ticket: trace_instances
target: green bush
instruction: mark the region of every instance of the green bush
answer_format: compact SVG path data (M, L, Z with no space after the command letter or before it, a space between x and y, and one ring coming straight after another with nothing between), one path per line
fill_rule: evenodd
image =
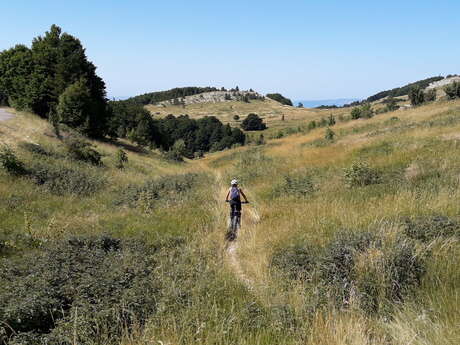
M8 337L12 337L10 344L73 344L73 327L78 329L76 341L80 344L99 343L110 340L115 344L123 331L129 330L134 321L141 326L157 309L160 287L160 283L155 274L156 263L154 256L158 248L147 246L140 241L123 241L108 237L96 237L94 238L75 238L47 246L39 253L33 252L14 259L0 261L0 276L3 285L0 289L0 318L3 322L0 326L0 343L6 342Z
M306 197L310 195L315 191L315 187L313 182L311 176L307 174L296 175L290 174L292 175L285 175L281 184L275 187L274 192L275 196L286 195L293 195L302 197Z
M86 162L91 164L95 166L101 166L102 164L101 155L98 151L94 149L92 144L81 139L77 138L69 138L65 143L69 158L80 161Z
M324 253L320 259L319 268L320 276L323 283L328 289L330 296L334 297L336 303L342 306L346 306L353 302L357 302L360 307L367 313L374 313L380 311L387 301L400 302L418 286L425 271L424 261L416 253L416 247L414 243L404 238L399 238L389 241L381 236L371 232L351 233L341 232L338 237L325 248Z
M46 156L50 156L52 154L49 152L44 148L41 145L28 142L20 142L18 146L22 149L31 153L38 155Z
M454 82L449 84L444 87L444 91L449 99L453 99L458 98L460 97L460 82Z
M26 175L27 171L24 165L17 157L14 151L9 147L5 145L0 147L0 164L10 175L17 176Z
M132 207L141 207L147 210L152 209L155 202L161 199L168 199L177 200L181 199L184 193L192 189L203 179L203 175L192 173L185 173L187 174L178 175L164 176L147 182L141 185L131 185L119 193L122 197L116 204L126 204Z
M324 138L329 141L333 141L336 135L334 131L329 128L327 128L325 134Z
M119 169L124 169L125 164L128 162L128 157L126 153L126 152L121 149L118 149L115 155L115 159L116 161L115 166Z
M409 237L424 242L428 242L440 237L460 236L460 224L455 220L444 216L436 215L437 216L418 217L414 219L407 218L402 221L405 234Z
M242 121L241 126L244 130L249 131L265 130L267 127L265 123L263 121L257 114L251 113Z
M312 276L316 265L315 256L312 248L300 245L292 245L287 247L283 247L276 249L272 256L270 265L286 273L290 279L303 280L309 280Z
M351 112L351 117L352 119L367 118L371 118L374 114L374 112L370 104L367 103L359 107L355 107Z
M411 88L408 95L409 97L409 99L412 105L415 106L419 105L425 102L425 95L422 88L418 86L415 86Z
M101 189L105 183L105 179L97 175L85 171L79 167L71 168L61 165L53 164L45 161L33 164L30 169L30 175L32 179L36 184L41 186L50 192L57 195L73 194L77 195L86 196L90 195Z
M349 187L357 187L370 185L377 184L381 182L381 174L376 170L370 167L364 162L356 162L349 167L344 169L344 176L346 183Z

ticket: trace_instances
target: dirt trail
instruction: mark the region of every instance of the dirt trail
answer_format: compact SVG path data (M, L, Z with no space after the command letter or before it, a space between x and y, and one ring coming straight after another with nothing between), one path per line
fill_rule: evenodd
M236 276L247 288L252 290L254 287L254 282L245 272L240 260L238 251L239 247L237 243L243 239L242 233L247 234L251 232L251 223L255 224L259 222L260 218L257 211L255 210L254 206L249 206L252 208L246 207L243 211L242 228L238 232L236 238L231 241L227 241L225 247L225 257L230 267ZM226 193L228 189L223 186L225 185L220 172L219 171L215 171L216 184L218 187L219 192L214 195L219 206L215 210L221 214L225 214L227 218L229 213L228 206L223 202L223 197ZM223 238L227 230L228 229L217 229L217 231L221 233ZM228 219L225 225L228 226Z

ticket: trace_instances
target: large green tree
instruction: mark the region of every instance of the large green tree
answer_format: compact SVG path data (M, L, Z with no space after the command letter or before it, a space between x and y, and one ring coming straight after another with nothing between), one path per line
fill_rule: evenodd
M49 31L33 40L31 48L20 45L0 53L0 89L6 96L10 104L18 109L29 110L41 116L46 118L56 105L62 92L75 83L85 80L85 85L92 101L93 117L90 124L98 127L88 131L98 136L106 133L107 111L105 85L103 81L96 73L96 67L87 59L84 48L78 39L66 33L62 33L61 28L53 24Z

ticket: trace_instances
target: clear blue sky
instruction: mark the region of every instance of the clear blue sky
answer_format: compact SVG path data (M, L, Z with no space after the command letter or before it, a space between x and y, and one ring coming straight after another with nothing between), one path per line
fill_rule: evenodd
M265 0L199 1L158 0L39 1L0 1L0 51L19 43L30 45L32 38L45 32L54 22L67 32L80 38L90 59L98 68L98 72L106 82L109 96L128 96L180 86L216 86L253 88L261 92L280 92L293 99L325 99L345 97L364 97L379 91L434 75L460 73L460 1L391 0L381 1L324 1Z

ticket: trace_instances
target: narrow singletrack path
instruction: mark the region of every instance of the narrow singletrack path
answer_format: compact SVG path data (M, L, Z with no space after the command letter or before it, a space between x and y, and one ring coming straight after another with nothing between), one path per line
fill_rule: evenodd
M256 224L260 219L256 210L255 210L253 205L251 211L247 205L243 211L242 227L236 234L236 238L232 240L225 239L226 242L225 247L225 258L229 266L237 277L248 289L252 290L254 287L254 281L245 273L240 260L238 250L239 248L238 243L242 238L242 231L247 233L253 230L250 224ZM220 228L216 230L221 233L223 239L224 239L228 230L229 222L228 218L229 210L227 204L223 202L227 191L220 171L214 171L215 177L215 181L217 193L215 193L215 197L218 207L214 210L220 214L220 215L225 214L227 219L226 228ZM217 225L221 226L221 222Z

